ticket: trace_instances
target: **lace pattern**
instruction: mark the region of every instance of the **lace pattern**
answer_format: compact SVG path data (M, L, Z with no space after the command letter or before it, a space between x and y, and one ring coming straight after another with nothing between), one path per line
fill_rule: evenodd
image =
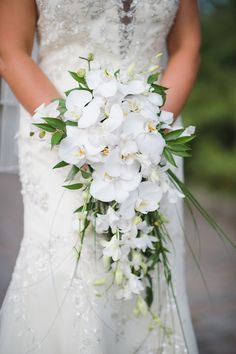
M129 56L132 58L137 54L144 59L148 57L146 51L148 47L153 56L157 52L163 50L165 38L173 22L178 6L179 0L106 0L93 1L87 0L78 2L77 0L53 0L49 1L43 0L36 0L39 12L38 23L38 34L40 42L40 49L41 59L48 52L67 44L72 41L78 43L83 47L85 45L94 49L94 48L104 53L111 53L123 60Z

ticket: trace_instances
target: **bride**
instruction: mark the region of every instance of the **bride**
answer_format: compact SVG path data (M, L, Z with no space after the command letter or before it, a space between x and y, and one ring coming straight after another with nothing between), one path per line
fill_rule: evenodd
M174 112L178 125L178 117L193 85L198 68L200 39L197 0L83 0L0 0L0 74L9 84L22 106L19 139L19 159L24 207L24 236L10 285L1 310L0 325L0 354L24 354L28 353L57 354L169 354L198 353L191 323L185 289L184 268L184 244L180 216L183 207L162 206L170 219L168 227L174 245L170 258L177 304L173 300L164 281L157 284L154 304L161 313L161 319L173 332L167 337L160 327L148 330L148 317L136 318L132 312L132 300L120 301L113 298L111 292L101 297L96 296L93 284L97 274L101 275L100 252L95 248L93 234L87 235L78 270L74 276L75 258L73 247L76 236L73 213L81 196L68 190L63 192L64 173L50 168L58 162L56 151L51 151L43 142L29 137L31 115L42 102L49 103L53 98L61 96L71 83L67 70L77 70L80 64L79 57L93 52L100 63L107 63L120 68L135 63L138 69L153 61L157 53L168 50L168 61L162 74L161 84L169 88L165 109ZM39 66L30 58L35 31L39 42ZM180 159L177 174L181 175L182 163Z

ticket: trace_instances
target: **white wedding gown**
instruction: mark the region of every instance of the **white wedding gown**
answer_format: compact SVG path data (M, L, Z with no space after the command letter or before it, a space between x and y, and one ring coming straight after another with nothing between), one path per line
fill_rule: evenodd
M96 243L92 229L87 235L79 265L75 272L76 255L73 247L77 237L74 225L74 211L81 202L80 192L65 191L62 187L66 171L51 169L58 162L56 150L51 151L46 142L40 141L29 136L30 126L30 115L22 109L19 139L19 149L20 173L24 206L24 236L10 286L8 290L1 310L0 327L0 354L135 354L197 354L197 348L192 328L186 296L184 270L184 244L182 226L182 207L162 205L169 218L168 229L172 237L173 247L170 259L178 308L162 276L158 282L153 278L156 289L153 308L160 311L163 323L172 329L173 334L168 339L158 326L149 332L148 325L150 320L149 316L137 318L133 315L134 300L115 300L111 291L98 298L95 293L97 289L93 284L95 280L102 277L103 273L100 256L102 251ZM39 49L40 59L38 64L61 92L74 85L67 71L78 69L81 62L78 58L92 52L100 63L110 63L120 69L135 61L140 69L152 60L157 53L164 50L166 37L174 20L179 4L177 0L37 0ZM178 172L181 177L182 164L180 159Z

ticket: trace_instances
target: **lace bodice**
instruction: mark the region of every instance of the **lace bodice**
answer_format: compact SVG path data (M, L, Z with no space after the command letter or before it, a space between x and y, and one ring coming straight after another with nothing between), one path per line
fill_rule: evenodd
M64 49L63 58L69 53L73 54L72 48L79 45L85 53L93 52L100 57L109 57L119 62L132 62L137 61L144 62L153 57L158 53L162 51L165 44L165 40L172 24L178 7L179 0L85 0L81 1L75 0L36 0L38 11L38 34L40 46L40 59L43 60L47 56L56 51Z

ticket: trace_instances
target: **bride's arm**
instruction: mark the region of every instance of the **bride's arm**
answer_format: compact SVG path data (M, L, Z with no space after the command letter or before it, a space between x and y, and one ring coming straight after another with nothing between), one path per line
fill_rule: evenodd
M167 100L163 109L164 109L174 112L174 116L177 117L181 111L188 97L195 80L198 71L199 63L199 53L201 38L197 4L197 0L180 0L180 6L173 26L169 34L167 44L168 47L169 61L160 84L169 88L167 96Z
M46 76L37 65L30 57L33 43L36 23L37 13L34 0L0 0L0 75L6 80L18 99L25 108L32 114L35 108L43 102L49 103L52 98L59 97L59 94L56 89Z

